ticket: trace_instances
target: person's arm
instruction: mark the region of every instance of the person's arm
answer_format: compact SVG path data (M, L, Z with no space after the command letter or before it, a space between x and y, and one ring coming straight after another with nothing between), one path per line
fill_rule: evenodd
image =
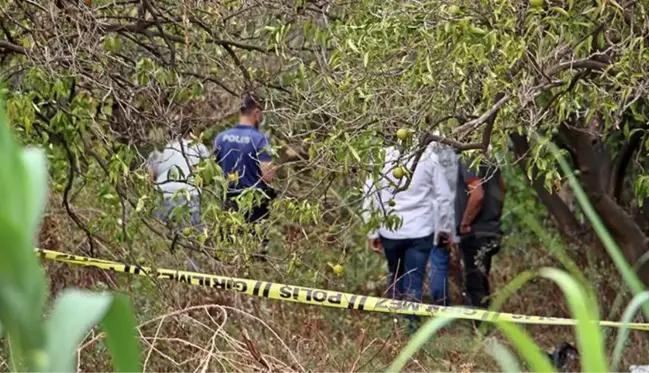
M259 163L262 178L265 183L271 183L274 179L275 175L278 165L274 164L269 150L270 148L269 142L266 136L264 136L257 148L259 151L257 155Z
M158 176L157 170L160 158L162 154L156 150L154 149L149 156L146 162L146 165L149 176L151 180L152 181L156 181Z
M454 203L451 190L444 172L444 168L439 161L436 155L433 154L431 161L431 170L433 193L436 211L435 216L435 226L436 230L434 240L436 245L442 242L448 244L454 230Z
M463 176L469 196L465 210L463 213L460 225L460 233L468 233L470 230L470 226L480 212L482 208L484 197L483 178L472 169L471 169L466 165L461 165Z

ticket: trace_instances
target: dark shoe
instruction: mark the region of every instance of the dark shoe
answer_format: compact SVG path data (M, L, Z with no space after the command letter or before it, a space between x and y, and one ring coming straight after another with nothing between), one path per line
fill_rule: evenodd
M579 360L580 356L578 351L573 345L564 342L556 347L552 353L547 353L548 357L552 362L552 365L557 369L561 371L575 371L576 367L580 363Z

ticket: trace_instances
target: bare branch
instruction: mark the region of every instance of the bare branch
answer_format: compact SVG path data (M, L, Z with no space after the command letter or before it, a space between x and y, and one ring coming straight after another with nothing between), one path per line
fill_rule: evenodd
M453 130L453 135L457 134L460 139L465 137L469 133L477 128L484 123L491 117L498 112L499 109L512 98L511 94L507 93L502 96L488 111L484 113L479 117L468 122L460 126Z
M13 44L5 40L0 39L0 49L3 49L8 52L16 53L25 55L27 52L26 48L23 47L15 44Z

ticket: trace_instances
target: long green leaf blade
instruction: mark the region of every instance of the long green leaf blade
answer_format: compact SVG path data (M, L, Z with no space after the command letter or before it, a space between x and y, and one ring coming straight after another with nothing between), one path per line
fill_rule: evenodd
M415 334L401 351L397 357L390 366L386 372L397 372L401 371L411 357L440 329L450 322L453 318L443 317L436 317L427 321Z
M517 359L511 351L503 345L496 341L492 341L486 348L487 352L497 361L503 372L513 373L521 371Z
M553 280L562 290L570 308L572 317L577 319L576 331L578 344L584 371L591 372L604 372L608 371L605 350L603 341L602 332L599 326L599 320L597 304L592 299L587 297L583 288L569 275L565 272L554 268L544 268L540 270L540 276Z
M641 306L649 300L649 291L646 291L635 296L627 307L622 316L621 322L624 324L619 331L616 343L613 353L612 366L612 371L618 371L618 366L622 356L622 351L623 351L625 342L628 336L628 323L630 323L633 317Z
M103 321L103 328L107 335L106 340L107 346L110 350L116 372L138 372L142 371L140 360L140 355L141 347L138 339L136 335L136 322L129 299L125 296L121 294L114 294L113 301L111 307Z
M77 347L93 326L98 325L110 308L113 298L112 294L102 293L94 293L73 289L65 289L56 300L53 313L46 324L48 339L47 349L48 353L49 367L52 371L65 372L75 372L75 359Z
M497 326L516 348L522 357L528 364L532 371L537 372L557 372L552 366L547 356L524 330L517 325L505 322L498 322Z

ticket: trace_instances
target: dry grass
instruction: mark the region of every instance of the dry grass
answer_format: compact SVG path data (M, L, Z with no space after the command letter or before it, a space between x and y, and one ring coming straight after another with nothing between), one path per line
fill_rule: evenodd
M69 286L97 289L108 288L127 292L131 297L139 324L138 330L144 350L143 359L146 371L287 371L384 371L407 341L402 324L388 315L351 310L330 309L263 299L169 282L161 282L88 268L72 267L61 263L45 262L52 295ZM497 371L498 367L484 349L490 341L496 339L508 345L496 332L483 339L477 339L465 322L459 321L441 331L405 369L409 371ZM502 310L509 312L564 317L569 316L561 291L548 281L532 281L510 298ZM541 247L514 245L510 243L497 255L492 274L493 288L497 290L527 268L558 265ZM54 210L45 220L40 238L41 248L80 253L80 247L84 246L84 237L68 223L57 219L58 213ZM98 330L90 333L79 348L78 371L111 371L110 360ZM371 269L376 276L347 284L348 277L324 282L323 287L352 292L381 294L384 290L384 264L377 260ZM562 342L576 342L570 327L542 326L525 326L542 347L548 350ZM632 332L625 353L622 367L649 363L649 344L638 332ZM261 263L252 267L228 269L232 275L244 275L274 281L302 283L300 279L289 280L280 268L270 269ZM180 267L184 260L180 254L156 253L156 264L166 267ZM460 303L459 272L452 270L451 300L455 304ZM617 276L600 272L595 282L608 282ZM612 350L615 335L614 331L608 338L608 348ZM216 270L217 266L206 263L207 271ZM109 257L108 247L97 256ZM609 305L613 299L602 298L601 304ZM2 370L8 370L7 362L1 361ZM355 271L348 264L346 271Z

